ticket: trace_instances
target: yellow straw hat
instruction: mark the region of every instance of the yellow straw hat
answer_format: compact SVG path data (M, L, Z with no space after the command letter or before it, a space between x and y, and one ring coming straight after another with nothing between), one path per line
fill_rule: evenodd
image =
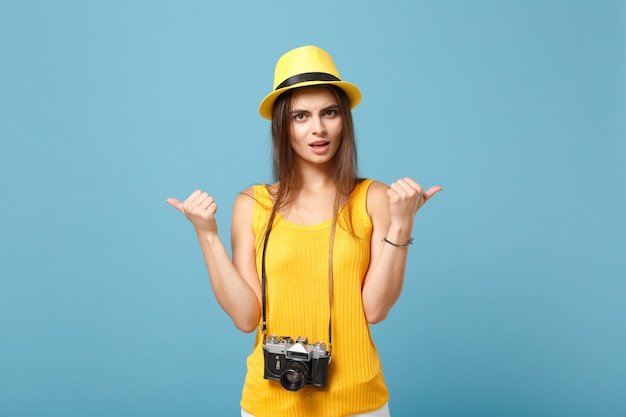
M351 109L355 108L361 100L361 92L355 85L341 80L340 76L330 55L321 48L314 46L304 46L292 50L284 54L278 61L275 68L274 83L274 90L263 99L259 107L259 112L262 117L272 120L273 104L279 95L291 89L300 87L324 84L336 85L344 91L349 99Z

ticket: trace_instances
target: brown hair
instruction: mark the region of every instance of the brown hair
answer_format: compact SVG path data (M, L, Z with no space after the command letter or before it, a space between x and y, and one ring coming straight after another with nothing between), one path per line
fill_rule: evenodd
M292 120L292 102L299 89L312 87L302 87L287 91L278 97L273 106L271 130L273 149L273 169L274 179L278 182L278 187L272 194L274 204L270 218L270 224L278 210L293 201L296 192L300 186L299 179L296 174L296 163L295 154L290 143L290 132ZM339 111L342 118L341 142L337 151L332 160L333 168L333 176L337 190L333 211L335 217L343 203L349 204L349 195L359 181L358 174L356 141L352 116L349 99L342 89L333 85L316 85L317 88L327 88L335 97L339 106ZM351 231L351 225L348 226Z

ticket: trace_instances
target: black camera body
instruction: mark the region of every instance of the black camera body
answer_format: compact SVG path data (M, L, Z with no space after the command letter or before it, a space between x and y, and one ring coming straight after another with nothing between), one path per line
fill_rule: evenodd
M263 347L265 368L264 373L264 379L278 380L284 388L290 391L298 391L306 384L319 387L327 386L328 367L330 360L330 354L323 343L308 344L306 337L298 337L295 342L289 337L280 337L272 334Z

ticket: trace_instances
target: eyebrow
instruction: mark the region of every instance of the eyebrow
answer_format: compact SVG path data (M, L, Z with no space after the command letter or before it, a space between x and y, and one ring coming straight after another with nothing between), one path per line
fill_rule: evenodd
M320 110L320 112L322 112L333 109L338 109L340 105L336 104L332 104L330 105L325 107ZM309 110L299 109L294 109L290 112L293 114L304 113L310 113L310 111Z

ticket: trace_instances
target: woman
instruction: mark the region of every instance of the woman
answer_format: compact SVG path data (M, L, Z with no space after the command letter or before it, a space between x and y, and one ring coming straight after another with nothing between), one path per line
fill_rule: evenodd
M248 358L248 368L241 401L242 416L388 416L388 394L377 352L370 335L369 324L383 321L401 293L414 218L419 208L442 188L437 186L424 192L419 184L409 178L400 179L389 187L377 181L358 178L355 142L351 111L360 101L361 95L357 87L342 80L330 56L321 48L306 46L288 52L279 59L275 69L274 90L264 98L259 109L260 115L272 121L275 184L254 186L242 192L234 203L231 229L232 261L219 237L215 217L217 206L210 194L196 189L184 202L171 198L166 200L187 217L196 230L216 298L238 329L248 333L258 329L253 352Z

